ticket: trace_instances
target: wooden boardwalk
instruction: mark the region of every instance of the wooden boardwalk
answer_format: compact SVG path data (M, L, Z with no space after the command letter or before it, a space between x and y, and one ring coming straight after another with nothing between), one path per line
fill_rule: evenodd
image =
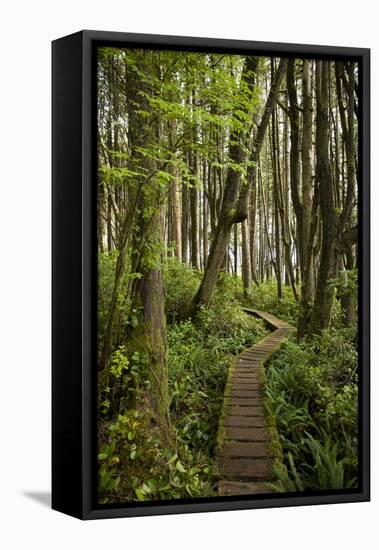
M268 428L264 405L264 387L265 381L263 365L275 351L279 349L283 340L295 330L293 326L266 312L248 309L244 309L245 312L261 318L269 325L273 332L252 347L247 349L238 356L234 366L230 369L224 395L223 413L220 420L219 433L219 445L217 461L220 480L219 485L219 495L238 495L269 492L265 483L271 480L272 472L272 452L270 448L271 439Z

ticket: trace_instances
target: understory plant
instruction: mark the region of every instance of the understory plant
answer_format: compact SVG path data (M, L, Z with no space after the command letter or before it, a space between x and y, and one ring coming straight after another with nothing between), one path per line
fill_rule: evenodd
M287 342L277 357L272 360L267 370L267 384L266 393L271 411L275 416L284 455L286 470L276 470L278 481L277 488L281 491L294 491L350 488L355 486L357 480L358 424L357 352L349 329L331 329L303 343Z
M166 303L168 308L167 347L167 360L169 384L170 415L175 435L175 447L168 449L162 444L156 431L148 403L144 398L148 384L148 362L143 350L138 350L138 340L131 340L116 349L112 355L111 368L99 376L99 482L98 489L101 502L120 502L130 500L149 500L209 496L217 494L217 480L214 467L217 433L228 369L234 356L267 334L263 322L243 312L237 298L241 287L236 277L221 277L210 308L201 310L195 320L181 319L198 282L197 272L171 259L165 266Z

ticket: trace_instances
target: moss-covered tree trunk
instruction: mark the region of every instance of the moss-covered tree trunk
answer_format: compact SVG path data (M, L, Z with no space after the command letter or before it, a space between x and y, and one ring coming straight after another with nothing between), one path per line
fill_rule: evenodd
M163 189L157 178L159 170L154 155L155 147L159 142L161 127L159 119L152 111L149 99L154 97L156 83L159 79L159 65L156 52L142 51L138 56L139 66L133 77L134 99L132 124L137 133L135 137L136 148L135 152L136 166L142 186L138 220L136 230L138 249L134 251L138 258L137 271L142 275L137 288L143 310L143 323L139 338L148 358L149 367L148 374L150 384L146 391L146 398L152 414L152 420L163 444L169 447L173 445L174 437L169 413L168 373L166 356L167 340L162 262L164 249L163 216L167 190Z
M331 279L335 274L335 261L336 217L333 188L329 162L328 102L329 86L329 61L316 61L316 154L317 158L316 167L316 176L319 187L322 233L320 260L317 276L317 285L314 306L309 326L308 334L311 335L321 330L329 327L334 293L334 288L329 284Z
M143 309L143 345L149 359L149 378L150 384L148 392L148 399L150 408L153 414L153 421L158 428L161 439L164 445L171 447L174 439L169 410L168 373L166 356L167 346L167 339L164 292L163 278L160 253L163 241L162 229L161 200L159 191L146 195L143 204L144 209L148 209L153 212L143 227L144 240L145 244L141 252L141 261L140 270L142 277L140 287L140 296Z

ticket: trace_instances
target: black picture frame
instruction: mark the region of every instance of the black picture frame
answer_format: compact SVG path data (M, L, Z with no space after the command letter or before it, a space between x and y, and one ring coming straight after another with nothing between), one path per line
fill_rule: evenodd
M136 34L85 30L52 42L52 116L53 198L52 309L52 508L81 519L89 519L261 508L366 501L370 499L370 221L370 49L199 38ZM359 383L360 427L360 481L358 489L325 493L321 492L212 498L161 502L135 502L123 505L98 505L95 498L96 454L96 336L96 130L96 53L98 45L232 53L332 59L345 58L357 60L360 72L359 133L359 340L360 379Z

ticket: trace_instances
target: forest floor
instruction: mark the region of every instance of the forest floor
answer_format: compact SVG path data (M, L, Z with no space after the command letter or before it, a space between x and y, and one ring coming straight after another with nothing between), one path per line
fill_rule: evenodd
M138 340L128 339L113 351L111 369L99 377L99 455L99 498L102 503L218 496L219 480L217 460L219 418L222 414L225 388L229 371L240 353L253 347L270 334L266 322L243 312L246 307L268 312L290 325L296 326L299 306L288 287L284 288L283 296L279 299L275 282L268 281L252 289L251 297L243 298L241 279L237 276L221 275L210 307L201 311L195 322L184 315L200 282L201 273L178 262L168 261L165 267L165 294L167 321L167 361L171 418L176 438L176 450L167 449L156 436L149 411L143 403L148 381L148 362ZM343 327L340 307L337 300L333 309L332 328L306 341L299 342L292 336L287 337L280 350L265 363L265 385L261 392L268 418L275 421L277 432L276 450L280 459L273 466L273 478L269 490L284 492L352 487L356 485L358 466L358 390L356 329ZM109 296L109 276L113 271L112 257L104 256L99 270L105 312ZM100 310L100 325L104 317Z

